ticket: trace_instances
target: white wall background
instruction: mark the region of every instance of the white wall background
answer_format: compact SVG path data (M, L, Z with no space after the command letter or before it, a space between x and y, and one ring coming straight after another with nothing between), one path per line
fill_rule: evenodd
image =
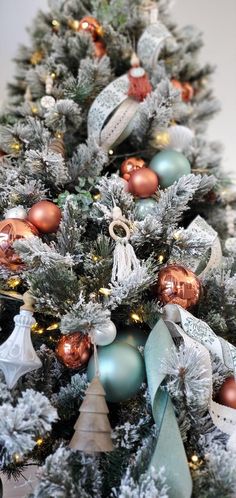
M215 92L222 104L222 111L209 126L209 136L213 139L220 139L225 146L224 167L228 170L232 171L236 170L236 139L234 130L236 107L236 34L235 30L236 20L236 0L176 0L173 10L175 18L179 24L195 24L204 32L205 44L201 57L203 62L207 61L218 66L214 82ZM6 96L5 85L12 77L14 70L14 65L11 61L15 54L18 44L27 42L28 37L25 31L26 26L30 26L33 17L39 8L47 9L47 0L0 0L1 29L0 34L0 59L1 63L0 80L0 102L3 102Z

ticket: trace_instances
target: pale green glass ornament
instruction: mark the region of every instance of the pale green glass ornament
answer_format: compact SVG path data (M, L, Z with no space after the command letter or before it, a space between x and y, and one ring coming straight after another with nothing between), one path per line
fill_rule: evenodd
M153 157L150 163L150 167L158 176L161 189L162 188L166 188L172 185L175 181L179 180L182 176L187 175L191 173L191 167L190 163L186 157L181 153L177 151L173 150L164 150Z
M106 392L106 399L110 402L119 402L127 400L135 396L144 381L146 377L144 361L142 356L138 350L126 343L117 343L115 342L110 345L98 348L98 358L100 377L101 382ZM95 374L94 356L92 356L89 362L87 372L88 380L91 381Z

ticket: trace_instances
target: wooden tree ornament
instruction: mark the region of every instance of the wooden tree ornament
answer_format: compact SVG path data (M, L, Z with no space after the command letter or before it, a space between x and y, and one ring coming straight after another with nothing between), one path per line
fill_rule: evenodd
M49 149L53 152L58 153L56 154L61 154L62 157L65 158L65 147L64 142L62 138L53 138L49 146Z
M109 452L113 450L113 446L111 436L111 427L107 416L109 412L107 404L105 400L105 392L99 378L98 368L96 368L96 373L86 392L85 397L80 408L80 414L74 427L75 432L70 443L70 448L76 451L82 451L86 453L91 454L102 452ZM96 359L95 364L97 363L97 357L96 346L94 347L94 354Z

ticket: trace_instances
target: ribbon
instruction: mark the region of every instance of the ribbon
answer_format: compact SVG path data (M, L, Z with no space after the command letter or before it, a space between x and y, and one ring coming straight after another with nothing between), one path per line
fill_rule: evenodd
M189 258L189 255L186 261L186 265L201 278L205 277L208 272L214 268L218 268L222 262L222 253L221 244L217 233L199 214L189 225L185 231L183 232L187 235L194 234L196 233L198 237L200 237L202 241L206 243L207 249L200 256L199 254ZM207 252L209 249L210 246L210 256L206 261ZM181 263L184 264L185 262L182 256L181 259Z
M170 332L162 319L160 319L150 334L146 344L144 352L149 390L151 397L153 416L159 432L156 447L149 467L154 467L157 472L164 467L167 484L169 488L168 493L169 498L190 498L192 491L192 482L187 460L183 444L171 400L167 392L162 389L161 385L164 379L161 367L163 359L173 346L173 341Z
M167 40L170 39L174 42L174 38L165 26L159 21L149 25L145 30L141 36L138 42L137 49L137 53L140 60L143 66L147 71L152 70L156 66L160 52Z
M178 305L167 304L164 309L164 320L160 319L149 335L144 352L147 374L148 385L151 398L153 415L156 424L159 431L156 445L150 466L158 471L164 466L170 498L190 498L192 486L190 474L183 444L171 401L167 392L161 387L164 377L162 363L169 357L169 353L174 343L173 339L177 337L182 339L185 345L198 350L201 356L204 367L204 378L208 377L208 392L206 398L206 403L214 425L230 436L229 445L236 447L236 410L216 403L212 398L212 369L210 352L217 356L225 366L236 375L236 348L225 340L217 336L207 324L189 313Z

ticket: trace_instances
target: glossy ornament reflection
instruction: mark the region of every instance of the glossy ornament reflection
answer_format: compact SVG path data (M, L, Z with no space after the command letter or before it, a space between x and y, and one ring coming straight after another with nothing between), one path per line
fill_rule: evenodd
M128 181L129 181L131 175L134 171L145 167L146 165L144 160L140 158L134 157L130 157L123 161L120 169L122 178Z
M59 361L69 368L75 370L85 366L88 362L92 352L92 346L90 338L86 335L79 332L75 332L70 334L64 335L60 338L57 344L55 352L57 357Z
M186 309L187 309L197 304L199 300L201 292L201 286L200 282L194 273L183 266L177 265L169 265L160 270L157 285L157 298L163 304L177 304Z
M234 378L233 376L228 378L223 382L223 383L220 389L217 394L216 401L221 404L232 408L236 409L236 383Z
M38 229L29 222L21 219L10 218L0 221L0 264L6 266L10 271L19 270L23 268L24 264L19 256L15 251L13 247L13 243L17 240L27 238L38 235Z

